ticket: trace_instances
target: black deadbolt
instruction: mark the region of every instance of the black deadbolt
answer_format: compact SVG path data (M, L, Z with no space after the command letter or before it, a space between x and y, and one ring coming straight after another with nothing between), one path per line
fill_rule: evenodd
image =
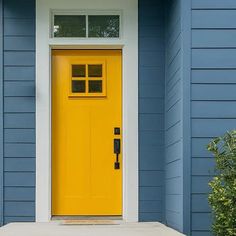
M114 129L114 134L116 135L120 135L120 128L116 127Z

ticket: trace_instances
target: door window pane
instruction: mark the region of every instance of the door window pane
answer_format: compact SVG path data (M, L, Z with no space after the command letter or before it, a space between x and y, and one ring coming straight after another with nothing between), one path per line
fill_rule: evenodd
M86 77L86 65L72 65L72 77Z
M86 37L86 16L76 15L55 15L54 18L54 37Z
M91 77L102 77L102 65L88 65L88 76Z
M91 15L89 16L88 17L88 30L89 30L88 35L89 37L93 37L112 38L118 38L119 36L119 30L120 20L118 15Z
M86 87L85 89L86 84L85 86L85 81L83 80L72 80L72 93L85 93Z
M89 93L102 93L102 80L90 80L89 83Z

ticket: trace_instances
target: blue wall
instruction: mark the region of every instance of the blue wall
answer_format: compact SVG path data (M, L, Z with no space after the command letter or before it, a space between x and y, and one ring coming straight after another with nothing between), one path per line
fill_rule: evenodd
M207 236L211 235L210 231L211 217L210 210L207 200L207 193L209 192L208 181L212 178L213 172L214 161L209 153L205 150L205 146L211 138L225 133L225 131L236 128L236 39L236 1L222 0L215 1L209 0L192 0L192 69L191 88L192 94L191 98L192 108L192 226L192 236Z
M4 15L4 115L4 186L4 209L3 216L4 223L15 221L33 221L35 218L35 4L34 0L5 0L3 5ZM164 79L165 75L164 68L165 63L164 32L164 6L161 1L150 0L150 1L141 0L139 4L139 95L139 122L140 154L139 158L140 168L139 177L140 182L139 217L141 221L163 221L164 207L164 95Z
M210 236L211 215L207 200L207 195L209 191L208 182L212 177L213 173L214 161L204 147L211 138L222 134L227 130L236 128L236 9L236 2L228 0L192 0L192 22L191 59L191 76L183 77L183 53L188 45L183 45L184 36L181 21L182 16L181 9L182 0L171 0L166 3L166 17L164 13L164 1L159 0L139 0L139 138L140 142L139 151L139 217L141 221L160 221L165 222L172 227L182 231L184 226L184 208L183 204L184 180L184 154L183 150L186 143L183 139L184 124L183 101L187 92L183 90L184 80L191 80L191 156L192 165L191 186L191 226L192 236ZM34 0L4 0L4 52L3 56L4 100L4 129L1 133L1 117L0 121L0 135L4 135L3 151L4 187L3 205L4 209L4 223L15 221L33 221L35 213L35 44L35 5ZM0 87L2 82L0 74ZM0 115L2 110L0 105Z
M3 2L4 1L0 0L0 226L3 225L3 181L3 158L4 160L3 153L3 146L4 148L3 139L3 135L4 131L3 124Z
M15 221L30 221L34 220L35 210L35 94L34 90L35 82L35 4L33 0L24 0L20 2L16 0L6 0L4 3L4 223ZM161 1L149 0L151 1L140 0L139 5L139 106L139 124L140 152L139 159L140 167L139 178L140 182L139 193L139 217L141 221L163 221L164 213L164 128L164 96L165 72L164 68L165 64L164 30L164 5Z
M164 133L164 79L165 75L164 68L165 63L164 32L164 6L161 0L140 0L139 3L139 143L139 180L140 184L139 189L139 219L142 221L163 221L164 207Z
M4 200L4 223L15 221L34 221L35 211L35 4L34 0L6 0L3 2L4 18L4 107Z
M183 152L182 148L183 144L182 129L183 124L182 119L182 53L181 42L182 38L181 25L181 0L171 0L166 3L166 21L165 25L166 35L165 33L166 60L165 71L166 69L165 84L165 197L166 205L165 212L167 225L180 231L183 231Z

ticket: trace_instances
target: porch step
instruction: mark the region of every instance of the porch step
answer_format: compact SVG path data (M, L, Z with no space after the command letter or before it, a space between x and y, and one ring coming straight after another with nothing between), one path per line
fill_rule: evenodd
M117 225L62 225L58 222L51 222L49 223L11 223L7 225L0 228L0 236L36 236L182 236L184 235L159 223L125 223Z

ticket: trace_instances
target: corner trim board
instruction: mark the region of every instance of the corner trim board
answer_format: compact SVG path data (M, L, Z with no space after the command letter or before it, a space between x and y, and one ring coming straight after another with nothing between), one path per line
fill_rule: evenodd
M182 78L183 98L182 110L183 120L183 153L183 231L186 235L190 235L191 229L191 7L192 1L188 0L181 0L181 10L182 44L182 74L183 80Z
M3 132L4 134L3 119L3 78L4 80L3 73L3 68L4 70L3 61L3 0L0 0L0 225L1 227L4 223L4 218L3 197L4 185L3 178L4 178L3 174L4 156L3 152L4 144L3 146L4 139Z

